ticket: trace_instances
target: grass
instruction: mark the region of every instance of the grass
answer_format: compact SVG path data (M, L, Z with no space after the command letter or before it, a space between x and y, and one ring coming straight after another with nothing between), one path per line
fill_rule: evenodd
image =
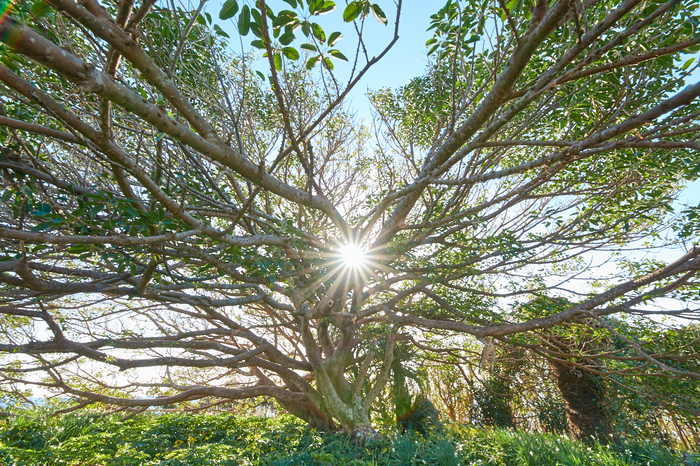
M273 418L238 417L226 414L195 414L144 415L119 423L116 417L103 417L96 414L83 413L53 417L38 415L11 417L0 421L0 466L44 465L91 466L197 466L401 466L426 465L444 466L473 465L513 466L546 465L626 466L643 465L682 466L681 455L655 444L627 443L616 446L586 446L562 436L503 430L486 430L465 426L449 426L442 434L425 437L414 433L399 434L386 431L381 440L356 446L341 434L327 434L306 428L300 421L288 416Z

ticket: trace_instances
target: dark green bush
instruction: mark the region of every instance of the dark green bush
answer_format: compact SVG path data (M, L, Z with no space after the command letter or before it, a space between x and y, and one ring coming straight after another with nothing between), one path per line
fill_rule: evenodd
M431 401L424 397L420 396L414 400L412 405L402 415L397 418L397 426L401 432L408 430L414 431L425 436L429 433L439 433L442 428L442 424L440 420L440 413Z

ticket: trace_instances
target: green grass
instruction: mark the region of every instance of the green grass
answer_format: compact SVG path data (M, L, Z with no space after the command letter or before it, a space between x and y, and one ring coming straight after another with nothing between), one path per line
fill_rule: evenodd
M619 446L586 446L562 436L503 430L486 430L465 426L448 426L440 436L423 437L417 434L399 434L387 431L380 440L359 447L340 434L327 434L306 428L300 421L288 416L270 419L219 414L215 415L199 414L145 415L120 423L117 417L103 417L96 414L82 413L55 417L37 415L11 417L0 421L0 466L41 465L98 466L309 466L340 465L344 466L483 465L505 466L546 465L627 466L640 465L682 466L680 455L654 444L625 443Z

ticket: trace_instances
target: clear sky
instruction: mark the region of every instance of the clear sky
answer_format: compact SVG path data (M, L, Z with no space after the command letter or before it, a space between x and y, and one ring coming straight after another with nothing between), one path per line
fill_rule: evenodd
M445 2L438 2L414 0L407 0L403 2L399 25L399 39L389 52L366 75L351 96L351 105L362 117L369 118L369 113L365 114L369 105L366 95L368 89L376 90L385 87L395 88L404 85L412 78L423 74L427 64L425 43L432 35L432 31L428 31L430 16L442 7ZM384 26L370 15L365 22L365 39L370 57L378 55L393 38L396 15L396 7L390 2L379 2L387 15L388 25ZM327 31L336 30L343 32L345 38L338 43L338 47L351 61L355 51L356 35L353 27L343 22L340 10L319 18L319 22ZM351 68L351 63L336 62L336 69L341 77L343 71L348 72Z

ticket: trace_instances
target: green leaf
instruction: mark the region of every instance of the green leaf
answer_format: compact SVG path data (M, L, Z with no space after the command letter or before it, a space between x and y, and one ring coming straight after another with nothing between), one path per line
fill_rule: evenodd
M323 63L324 67L325 67L330 71L334 70L334 66L330 58L325 58L322 63Z
M682 65L681 70L687 70L691 65L695 59L696 58L692 58L688 60Z
M317 9L315 13L317 15L322 15L333 11L336 7L335 3L332 1L327 0L321 3L323 4L318 8Z
M224 36L222 37L230 38L230 37L219 25L215 24L214 25L214 29L217 35Z
M221 11L220 9L219 18L222 20L230 19L232 17L238 12L239 6L237 0L226 0L223 5Z
M361 19L365 19L369 14L371 7L369 0L364 0L360 3L362 3L362 12Z
M44 1L40 1L35 3L34 3L31 9L32 13L39 18L43 17L50 13L53 9Z
M265 50L266 48L264 41L258 39L251 42L251 45L256 48L260 49Z
M311 26L314 37L322 43L326 42L326 37L325 33L321 27L321 26L314 22L315 23L311 23Z
M371 9L375 19L381 23L386 26L388 23L388 21L385 14L379 6L378 4L372 4Z
M656 59L656 63L665 68L669 68L673 67L673 58L670 56L666 55L662 55Z
M251 22L250 25L250 29L256 37L262 39L263 37L261 26L260 24L255 22Z
M239 33L244 36L247 35L250 29L250 21L251 17L250 13L250 9L248 5L244 5L238 20L238 25Z
M295 0L282 0L284 1L288 4L293 8L297 8L297 1Z
M275 69L279 72L283 71L282 70L282 59L280 54L276 52L273 58L274 64Z
M32 228L31 230L36 232L39 231L43 231L55 226L55 222L42 222Z
M319 56L314 56L316 57L312 57L306 62L306 66L305 64L307 70L311 70L317 64L321 57Z
M308 43L304 43L299 47L305 50L314 51L312 52L316 52L319 50L313 45Z
M299 53L295 48L291 47L285 47L283 48L282 49L282 54L287 58L291 60L297 60L301 57Z
M343 37L342 33L338 32L332 32L328 38L328 46L332 47Z
M347 62L348 60L345 56L344 54L337 50L330 50L329 53L332 57Z
M358 1L353 1L348 4L343 13L343 18L345 22L351 22L355 20L359 16L362 11L362 4Z
M262 81L265 81L265 75L260 71L256 71L257 75L259 76Z
M286 32L280 36L279 40L282 45L287 45L294 41L295 36L291 31L287 31L289 32Z
M278 13L278 16L274 19L272 23L273 27L281 27L293 23L298 20L297 15L295 12L288 10L283 10Z
M256 10L255 8L251 10L251 14L254 20L253 22L259 24L261 27L262 23L262 17L261 13L257 8ZM268 11L269 13L269 8Z

